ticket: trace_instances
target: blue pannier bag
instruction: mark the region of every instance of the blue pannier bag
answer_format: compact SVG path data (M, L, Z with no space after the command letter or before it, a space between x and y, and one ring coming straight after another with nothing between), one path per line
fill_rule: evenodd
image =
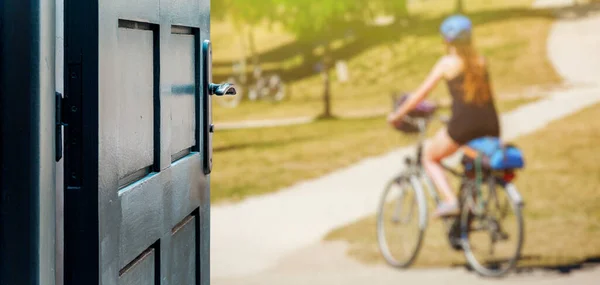
M489 158L489 164L490 168L495 170L518 169L524 167L524 159L521 150L512 145L504 145L498 137L482 137L470 141L467 145L471 148L483 154Z

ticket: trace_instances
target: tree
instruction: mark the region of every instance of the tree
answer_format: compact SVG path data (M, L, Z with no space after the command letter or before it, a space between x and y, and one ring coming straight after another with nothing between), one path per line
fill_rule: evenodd
M258 65L258 54L256 50L253 31L253 27L264 21L273 22L274 13L276 5L273 0L214 0L211 4L212 6L212 17L216 19L223 20L227 19L231 22L240 40L240 46L242 50L242 72L246 73L246 61L247 55L246 50L249 49L250 57L254 66Z
M456 13L458 13L463 14L464 12L464 5L463 0L457 0L456 5L456 9L455 7Z
M211 3L211 17L221 20L228 19L232 21L236 25L245 24L254 25L273 16L273 12L275 8L275 4L274 0L213 0Z
M371 13L379 15L379 14L383 14L393 16L397 20L403 18L409 18L408 4L409 0L372 0L368 2L369 8Z
M227 14L227 11L228 1L222 0L211 0L211 19L224 20Z
M330 79L329 72L333 65L333 59L330 51L330 43L336 36L340 36L351 21L362 18L366 10L366 4L369 1L355 0L273 0L276 5L277 18L274 19L282 24L290 32L296 35L298 41L311 41L319 43L322 47L322 53L321 72L323 76L323 99L324 107L323 112L320 117L325 118L329 118L333 116L331 110L331 100Z
M259 63L254 37L253 27L254 27L264 21L273 22L275 5L272 0L228 0L232 2L232 6L231 13L233 22L239 32L242 42L247 41L248 46L253 65L255 66Z

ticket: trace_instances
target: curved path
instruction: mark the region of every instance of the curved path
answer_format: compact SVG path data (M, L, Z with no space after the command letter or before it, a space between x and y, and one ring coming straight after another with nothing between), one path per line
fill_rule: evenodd
M409 147L380 156L366 159L352 166L336 171L318 179L304 182L272 194L250 198L240 203L212 207L211 216L211 279L213 284L311 284L394 284L400 280L407 281L411 284L450 284L451 280L464 284L478 279L472 274L466 274L463 269L413 270L401 273L381 266L370 267L358 264L346 258L343 253L343 246L321 245L322 237L331 230L349 223L374 212L380 189L391 176L398 171L398 161L413 148ZM586 18L557 21L548 41L550 57L557 70L567 81L578 86L569 90L551 93L544 99L518 109L502 116L503 136L509 140L534 131L552 121L573 113L600 100L600 16L591 16ZM592 269L560 279L532 278L546 273L535 273L509 279L511 283L519 284L521 280L528 284L536 280L535 284L595 284L592 279L600 280L600 270Z

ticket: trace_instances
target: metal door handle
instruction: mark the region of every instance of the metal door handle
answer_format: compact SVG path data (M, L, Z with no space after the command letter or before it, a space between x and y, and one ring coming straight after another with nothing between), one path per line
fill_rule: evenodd
M203 170L206 175L210 174L212 170L212 141L214 129L212 122L212 103L210 99L210 95L222 96L227 95L236 95L237 91L232 83L216 84L212 83L212 50L210 40L205 40L202 44L202 84L201 82L202 90L202 104L203 108L202 112L204 125L202 128L203 151Z
M210 83L209 86L208 90L210 95L215 95L219 96L228 95L236 95L237 93L236 88L235 90L234 84L229 83L219 84Z

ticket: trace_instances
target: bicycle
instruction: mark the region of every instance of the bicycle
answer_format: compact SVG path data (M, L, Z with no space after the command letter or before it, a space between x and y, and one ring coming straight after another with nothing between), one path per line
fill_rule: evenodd
M245 89L249 90L246 95L249 100L254 101L261 99L276 102L282 101L286 95L285 85L279 75L273 74L262 77L262 70L258 67L254 68L251 81L247 82L244 72L241 68L234 67L234 71L237 75L228 78L226 82L234 84L238 90L238 96L227 96L219 97L217 100L220 106L227 108L234 108L238 106L242 100L245 93L242 91Z
M447 172L460 179L459 197L460 215L443 219L448 240L454 250L463 250L468 264L480 275L490 277L501 277L515 267L518 260L524 239L522 209L524 202L515 185L510 182L516 177L513 169L499 171L486 168L482 161L482 156L472 149L463 147L464 152L462 161L464 172L457 171L446 165L442 165ZM410 117L405 119L407 131L420 134L414 159L407 156L404 162L404 169L387 184L378 206L377 217L377 235L380 251L387 263L395 268L407 268L414 262L423 243L423 239L427 225L427 192L436 205L440 203L440 198L431 179L424 170L421 161L426 130L430 122L436 119L432 113L418 118ZM405 225L414 229L413 239L405 246L407 239L397 236L398 234L411 233L407 230L401 231L395 228ZM486 243L489 243L488 252L480 256L479 250L485 248ZM515 245L507 247L503 242L514 241ZM406 254L399 256L395 255L398 248ZM512 217L515 221L505 221ZM496 256L500 253L506 256ZM386 214L393 214L389 218ZM448 120L437 118L443 121Z

